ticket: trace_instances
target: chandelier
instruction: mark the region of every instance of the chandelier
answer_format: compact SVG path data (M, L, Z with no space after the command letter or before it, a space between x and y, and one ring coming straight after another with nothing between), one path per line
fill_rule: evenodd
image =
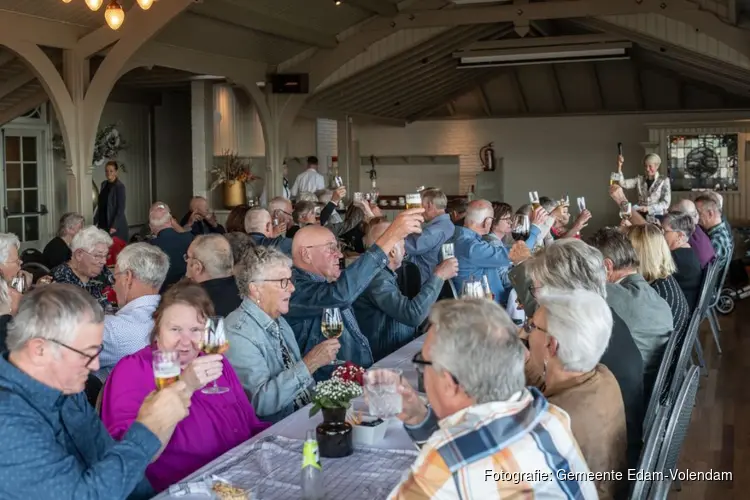
M118 0L110 0L105 10L105 19L109 27L114 30L119 29L123 24L125 17L125 12L120 4ZM86 5L93 11L98 11L102 6L105 0L85 0ZM137 0L138 5L144 10L148 10L153 4L155 0ZM72 0L61 0L65 3L71 3Z

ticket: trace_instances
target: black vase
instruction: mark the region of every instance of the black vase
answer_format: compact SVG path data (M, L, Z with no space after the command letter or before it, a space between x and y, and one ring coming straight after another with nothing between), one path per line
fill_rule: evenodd
M316 435L318 443L320 456L328 458L339 458L348 456L353 453L353 447L352 428L350 424L345 421L346 409L342 408L334 409L322 409L323 417L324 421L316 427Z

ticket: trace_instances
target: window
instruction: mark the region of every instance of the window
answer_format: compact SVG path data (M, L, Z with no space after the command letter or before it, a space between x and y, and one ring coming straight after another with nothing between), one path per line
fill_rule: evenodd
M668 173L673 191L689 191L693 189L714 189L720 191L738 191L738 134L702 134L700 135L673 135L668 137Z

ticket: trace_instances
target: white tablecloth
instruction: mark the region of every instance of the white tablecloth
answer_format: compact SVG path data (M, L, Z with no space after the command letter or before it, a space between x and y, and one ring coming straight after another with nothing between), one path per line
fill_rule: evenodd
M243 452L243 448L248 448L254 443L268 436L281 436L287 438L305 440L307 430L314 429L323 420L320 413L311 418L309 416L309 406L301 409L252 438L238 447L208 464L191 475L186 481L206 475L224 467L229 459ZM397 368L402 370L404 376L415 389L417 386L417 374L411 362L412 358L422 347L424 340L422 336L376 363L374 367L387 368ZM376 448L395 450L415 450L414 444L405 431L401 422L396 419L390 419L385 439L372 446ZM362 398L353 402L353 409L366 411L367 407ZM154 499L176 498L164 492ZM356 454L343 460L357 460ZM185 500L191 497L179 497ZM301 464L301 453L299 458Z

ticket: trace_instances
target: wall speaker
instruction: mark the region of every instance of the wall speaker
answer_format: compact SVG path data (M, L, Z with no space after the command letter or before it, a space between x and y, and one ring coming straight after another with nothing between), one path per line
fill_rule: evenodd
M272 93L279 94L305 94L309 93L309 74L305 73L301 74L274 74L270 76L270 80L272 88Z

